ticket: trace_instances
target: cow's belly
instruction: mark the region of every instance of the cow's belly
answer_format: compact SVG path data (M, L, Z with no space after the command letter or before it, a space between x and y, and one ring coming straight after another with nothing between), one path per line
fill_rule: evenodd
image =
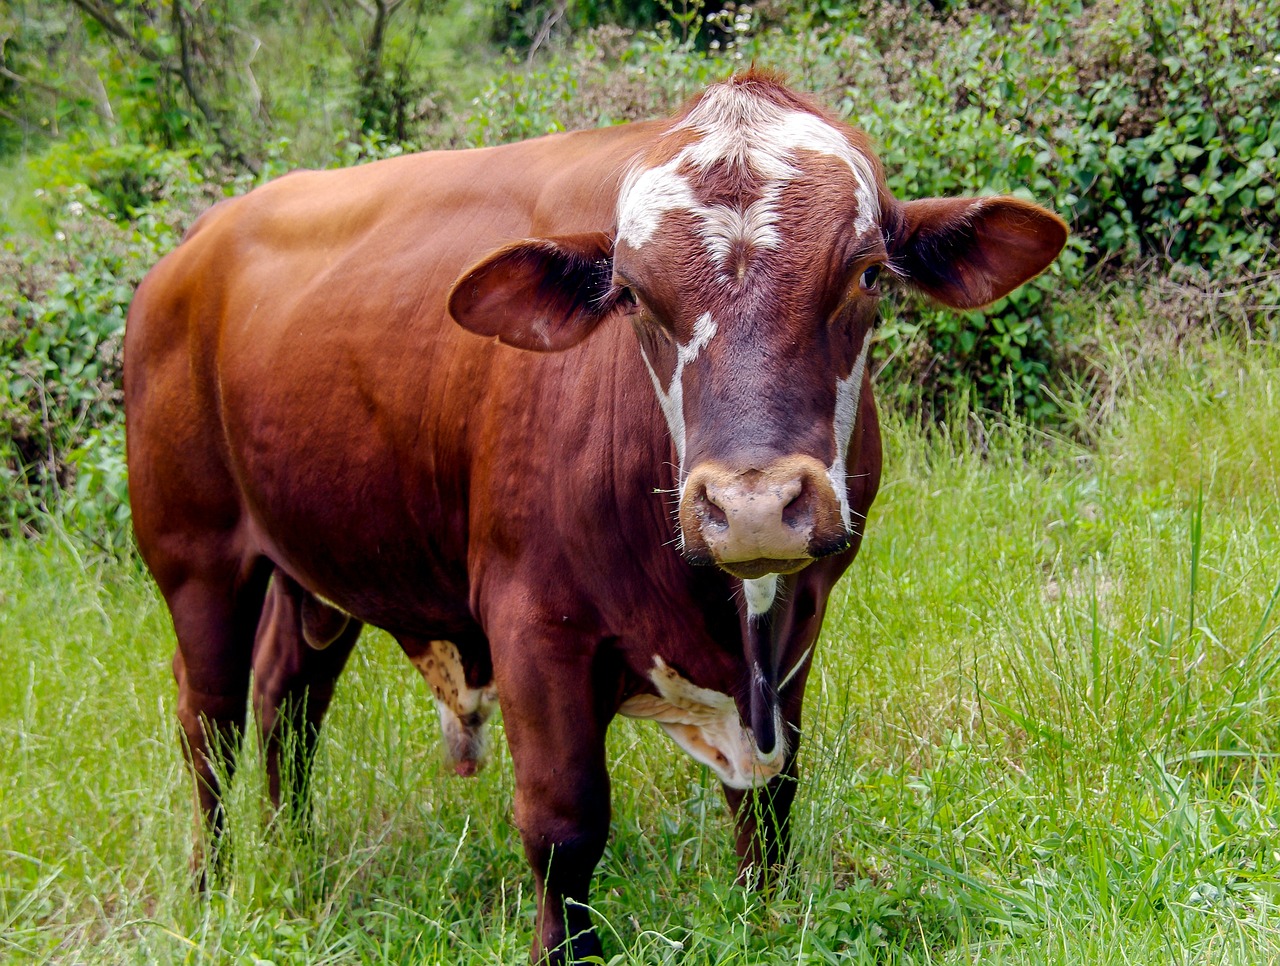
M421 512L405 498L394 474L371 468L357 473L332 471L332 466L305 456L282 454L276 460L260 455L241 477L248 536L254 549L291 575L305 588L361 621L394 632L434 640L476 630L468 602L465 537L444 507Z

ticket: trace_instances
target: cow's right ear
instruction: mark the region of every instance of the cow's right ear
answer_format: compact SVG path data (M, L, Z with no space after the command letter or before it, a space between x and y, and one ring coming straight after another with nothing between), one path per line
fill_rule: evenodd
M469 269L455 283L448 297L448 311L459 325L477 334L496 338L513 347L535 351L558 351L577 345L619 306L619 294L612 283L612 240L601 232L519 241L500 248Z

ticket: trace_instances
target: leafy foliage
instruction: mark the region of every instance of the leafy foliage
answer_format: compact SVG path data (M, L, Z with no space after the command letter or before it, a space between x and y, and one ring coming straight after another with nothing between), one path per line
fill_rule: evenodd
M894 364L905 363L905 400L944 410L959 394L982 406L1012 406L1040 419L1058 415L1056 396L1078 360L1077 294L1135 263L1155 258L1199 266L1222 280L1276 264L1280 130L1273 119L1280 100L1280 60L1264 39L1280 33L1280 4L1272 0L1234 0L1207 15L1200 0L1176 0L1159 8L1116 1L1085 6L1075 0L1049 0L1012 14L960 9L942 20L910 16L897 7L850 17L845 28L816 30L805 53L814 85L843 88L842 111L866 129L880 145L891 187L899 197L1006 192L1050 205L1072 221L1074 236L1051 272L980 313L959 314L919 305L901 306L885 327L883 341Z
M0 303L6 307L0 326L0 537L23 527L50 511L57 511L89 539L117 550L127 545L128 509L125 488L120 351L126 312L137 283L148 268L178 240L175 226L145 214L124 229L91 209L96 200L93 192L83 188L70 192L53 238L35 250L21 250L9 239L0 253Z
M1115 381L1100 369L1095 320L1113 317L1108 304L1136 283L1150 326L1184 333L1199 316L1255 339L1277 336L1280 151L1280 0L1173 0L1157 8L1127 0L893 4L706 4L669 0L621 12L619 4L440 0L209 4L120 2L110 6L121 33L72 4L16 0L0 13L0 156L24 157L0 189L10 229L0 294L0 370L4 375L0 451L7 527L75 496L85 513L116 471L88 472L118 433L118 331L131 287L172 242L173 230L211 200L297 166L348 164L426 146L479 145L666 114L706 84L751 63L780 70L872 134L897 197L1005 192L1046 204L1071 220L1072 241L1050 272L982 312L956 313L907 297L890 301L879 334L880 391L898 406L938 415L964 405L1015 410L1047 423L1066 418L1063 401ZM522 53L500 61L484 41L496 23L506 23ZM1167 275L1179 295L1165 300Z

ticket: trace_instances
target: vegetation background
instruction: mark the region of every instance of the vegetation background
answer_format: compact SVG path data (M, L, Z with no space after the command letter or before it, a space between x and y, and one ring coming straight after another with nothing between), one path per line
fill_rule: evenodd
M321 752L315 839L305 841L263 811L260 770L236 782L233 871L205 903L187 890L188 789L173 723L167 619L130 546L119 383L121 330L133 287L204 206L294 167L347 165L412 150L485 144L666 113L705 84L750 63L777 69L873 135L899 197L1003 192L1048 203L1072 222L1072 243L1050 273L984 312L956 314L901 296L887 304L876 347L878 397L887 406L888 476L862 555L836 597L811 698L795 876L769 905L731 887L727 815L709 776L639 725L614 728L616 823L596 892L611 955L621 962L1280 962L1276 613L1280 520L1280 264L1276 256L1280 146L1280 0L961 0L736 4L667 0L9 0L0 22L0 958L87 962L521 962L532 908L510 814L511 769L503 759L470 784L440 775L430 702L387 638L370 634L342 685Z

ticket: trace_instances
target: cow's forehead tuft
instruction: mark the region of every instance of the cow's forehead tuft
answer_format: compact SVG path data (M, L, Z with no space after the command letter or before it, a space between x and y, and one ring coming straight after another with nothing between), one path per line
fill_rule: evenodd
M839 128L815 113L778 101L749 86L727 83L710 87L682 119L668 130L648 158L636 164L624 179L617 210L619 239L638 249L652 239L666 214L680 211L700 219L716 260L725 246L724 225L742 225L743 242L766 248L776 240L771 227L776 219L766 210L788 184L804 173L802 152L811 152L844 162L854 177L857 208L853 229L860 235L878 223L880 216L876 171L872 160ZM720 180L732 182L728 187L741 199L740 212L726 212L723 204L709 205L703 197L708 191L715 193Z

